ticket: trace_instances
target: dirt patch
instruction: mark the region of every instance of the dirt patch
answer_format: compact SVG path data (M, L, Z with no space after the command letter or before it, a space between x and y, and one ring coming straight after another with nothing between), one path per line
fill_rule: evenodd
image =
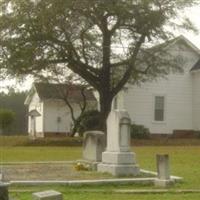
M32 164L15 164L3 165L2 171L3 170L4 179L7 181L20 181L31 180L48 181L46 180L57 181L78 180L87 180L102 179L117 178L107 173L99 173L95 171L77 171L75 168L75 164L64 163L54 164L56 163L42 164L38 163L34 163ZM136 177L151 177L148 173L148 175L143 173ZM131 178L131 176L127 177L126 178ZM125 178L126 177L119 177L121 178Z
M4 165L3 168L3 172L5 179L9 181L12 180L69 180L90 179L94 179L98 178L99 179L110 178L113 176L106 174L105 174L89 171L77 171L74 166L73 164L23 164L17 165L13 164L15 165Z

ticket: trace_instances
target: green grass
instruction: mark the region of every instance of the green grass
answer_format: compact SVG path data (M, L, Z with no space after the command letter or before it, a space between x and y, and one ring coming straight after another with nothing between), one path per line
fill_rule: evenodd
M178 189L200 189L200 150L199 146L185 146L137 146L132 148L136 153L138 162L142 169L156 170L156 163L155 158L156 154L162 154L167 153L170 157L171 174L183 177L184 181L170 188L172 191ZM108 186L98 186L70 187L57 186L39 187L15 187L13 186L9 189L17 191L11 193L16 200L31 200L31 192L49 189L55 189L62 192L64 195L64 199L69 199L73 200L77 199L84 200L97 200L101 199L108 200L112 199L129 200L129 199L136 200L158 200L162 199L167 200L195 200L200 199L200 193L188 194L174 194L170 193L162 194L120 194L112 193L112 189L134 189L153 188L153 186L127 185L122 186L118 185L112 185ZM0 143L5 145L0 147L0 160L5 162L22 161L63 161L80 159L82 155L82 147L52 146L47 145L42 147L36 145L26 146L28 145L20 146L19 144L19 140L14 142L12 138L8 138L5 142L0 141ZM100 190L98 193L94 192L85 192L86 188L88 190ZM31 190L26 192L17 192L19 190ZM26 144L24 142L24 137L22 144ZM11 143L7 144L9 139Z
M134 149L137 155L138 161L141 167L147 169L154 170L156 169L156 165L155 158L156 154L169 154L170 158L170 162L171 174L178 176L180 176L184 178L184 180L182 184L177 184L176 187L185 188L196 188L200 189L200 148L197 146L171 146L165 147L159 146L161 147L135 147Z
M134 147L133 149L136 153L138 162L142 168L150 170L156 170L156 164L155 157L157 153L166 153L170 155L170 160L171 174L183 177L184 179L184 183L176 185L176 187L187 188L200 188L200 148L197 146L186 146L188 147L180 146L170 146L164 147L160 146L152 147L148 147ZM82 147L0 147L0 160L4 162L31 161L50 161L54 160L59 161L66 161L80 159L82 154Z
M51 138L53 137L47 138L38 138L35 140L30 140L28 136L0 136L0 144L1 148L3 146L11 147L16 146L81 146L82 140L82 138L76 137L63 137Z
M180 146L168 146L144 147L134 147L133 149L136 153L138 162L142 168L150 170L156 170L156 163L155 158L156 154L161 153L166 153L170 155L170 160L171 174L183 177L184 178L184 182L175 186L175 187L188 188L200 188L200 148L197 146L186 146L188 147ZM0 147L0 161L6 162L29 161L64 161L75 160L80 159L82 154L82 147Z
M29 161L61 161L76 160L80 158L81 158L82 153L81 152L82 147L20 147L16 146L18 147L0 147L0 160L4 162L10 162Z
M31 140L26 136L0 136L0 146L81 146L82 140L82 138L78 137L63 137L51 138L53 137L45 138L39 138L35 140ZM189 138L191 139L183 138L179 139L175 138L157 138L153 139L134 139L131 141L134 147L135 146L191 146L191 145L195 146L199 146L200 144L200 138Z
M64 199L65 200L69 200L67 199L74 200L103 200L101 199L108 200L114 199L117 200L199 200L200 198L200 194L155 194L150 194L146 195L140 194L126 194L102 193L95 193L77 192L71 192L65 191L64 193L63 191ZM17 200L31 200L32 197L30 193L26 193L20 194L19 193L17 194L11 195Z
M166 153L170 155L170 160L171 174L183 177L184 179L184 183L176 185L176 187L187 188L200 188L200 148L197 146L186 146L188 147L180 146L168 146L144 147L134 147L133 149L136 153L138 162L142 168L152 170L156 170L156 164L155 157L157 153ZM73 160L80 159L82 154L82 147L0 147L0 160L4 162L31 161L50 161L54 160L59 161Z

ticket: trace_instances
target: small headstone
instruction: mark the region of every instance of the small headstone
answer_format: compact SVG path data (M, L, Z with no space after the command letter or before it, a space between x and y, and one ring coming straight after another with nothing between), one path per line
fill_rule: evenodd
M7 183L0 182L0 200L9 200L8 193L8 188L9 184Z
M167 155L156 155L157 159L155 160L157 160L157 164L158 178L162 180L169 180L170 178L169 163L169 156Z
M173 182L170 178L169 160L169 156L165 154L163 155L156 155L157 167L157 171L158 175L156 181L155 180L155 185L161 187L165 187L173 183Z
M123 110L113 110L110 114L107 121L107 147L105 152L103 152L102 157L102 161L103 162L98 165L98 171L111 173L113 175L117 176L138 175L140 171L138 166L136 163L135 159L135 155L134 153L130 151L130 129L131 121L127 111Z
M61 193L53 190L50 190L41 192L33 193L32 195L32 199L35 200L63 200L63 197Z
M102 158L102 153L105 149L105 134L103 132L99 131L88 131L84 133L83 146L83 159L87 161L94 162L101 162Z

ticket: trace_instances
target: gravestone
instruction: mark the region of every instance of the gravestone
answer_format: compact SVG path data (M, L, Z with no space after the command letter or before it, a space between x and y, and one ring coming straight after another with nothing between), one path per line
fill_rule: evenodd
M9 184L7 183L0 182L0 200L9 200L8 192L8 188Z
M83 159L90 162L101 162L102 158L102 153L105 149L105 134L103 132L99 131L88 131L84 133L83 146Z
M63 200L63 197L61 193L53 190L50 190L41 192L33 193L32 195L32 199L35 200Z
M139 168L137 164L136 165L135 155L134 153L130 151L130 129L131 121L127 111L123 110L113 110L109 115L107 122L107 147L105 152L103 152L102 157L102 161L103 162L98 165L98 171L101 172L107 172L113 174L111 175L119 176L126 175L124 176L131 175L138 175L139 173Z
M170 177L169 160L169 156L165 154L163 155L156 155L157 167L157 171L158 175L156 180L155 181L155 186L164 187L165 187L172 184L173 182L172 178L171 180Z

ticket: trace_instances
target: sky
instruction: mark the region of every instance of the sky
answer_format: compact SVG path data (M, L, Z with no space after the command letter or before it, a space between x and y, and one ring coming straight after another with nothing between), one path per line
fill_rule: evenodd
M189 32L184 33L183 35L187 37L187 39L188 39L195 45L199 48L200 48L200 10L200 6L196 6L196 7L189 9L188 10L186 13L186 16L190 18L190 19L197 28L199 31L199 33L197 34L196 34Z
M190 8L185 12L185 16L189 17L189 18L193 23L199 31L198 35L192 32L181 32L182 36L183 35L195 45L200 49L200 6L195 6L197 7ZM15 79L9 80L0 81L0 92L2 91L6 92L9 90L6 88L10 87L13 87L18 90L21 91L28 90L30 89L33 82L33 78L29 77L26 80L20 83Z

